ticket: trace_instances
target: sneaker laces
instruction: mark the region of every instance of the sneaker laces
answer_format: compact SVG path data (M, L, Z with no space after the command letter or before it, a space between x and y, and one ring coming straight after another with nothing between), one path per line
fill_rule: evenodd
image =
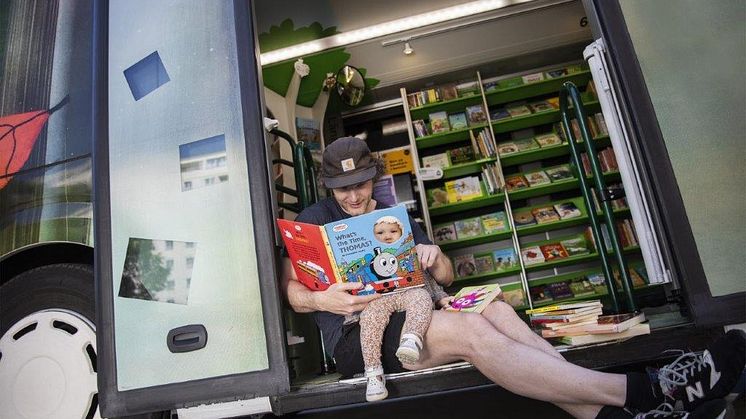
M671 363L658 369L658 377L660 385L666 395L670 395L674 392L676 388L687 384L689 377L702 370L706 365L702 356L691 352L684 353L683 351L676 351L682 354Z
M647 417L655 417L656 415L662 417L666 417L671 415L675 412L674 408L670 403L664 402L659 405L656 409L636 415L634 419L644 419ZM648 416L652 414L654 416Z

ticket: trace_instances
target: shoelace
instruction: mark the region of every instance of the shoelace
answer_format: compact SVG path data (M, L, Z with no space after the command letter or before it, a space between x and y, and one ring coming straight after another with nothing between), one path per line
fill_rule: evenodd
M684 418L688 416L687 412L676 411L672 405L666 402L661 404L654 410L636 415L634 419L644 419L647 417L677 417ZM648 416L652 414L654 416Z
M702 356L691 352L685 353L683 353L671 363L663 367L658 370L658 377L662 390L668 395L672 394L676 388L685 385L688 381L688 377L694 375L696 371L701 371L705 365Z

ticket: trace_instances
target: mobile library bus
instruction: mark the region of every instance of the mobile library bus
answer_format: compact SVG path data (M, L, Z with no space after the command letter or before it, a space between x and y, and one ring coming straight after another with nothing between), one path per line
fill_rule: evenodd
M600 369L659 359L664 348L701 348L725 326L744 322L744 226L736 216L743 208L743 157L744 107L744 3L695 2L670 13L669 3L626 0L355 2L212 1L156 2L137 1L11 0L0 3L0 379L0 417L109 417L174 410L181 417L224 417L272 412L279 414L347 405L364 408L364 385L338 380L331 372L319 379L319 363L328 364L308 318L286 310L278 287L279 239L274 221L285 198L275 182L293 183L271 163L288 155L266 132L263 118L271 113L284 131L297 134L296 121L316 120L322 144L342 135L363 135L375 151L408 145L413 171L393 174L396 195L432 236L432 226L503 211L506 229L471 236L440 243L452 258L512 250L511 268L465 276L457 284L499 283L518 311L560 301L607 298L597 262L605 243L582 240L590 211L578 190L578 167L516 190L505 189L503 179L569 164L567 138L559 142L557 93L567 80L581 87L595 142L608 151L599 158L610 170L602 176L621 187L602 192L600 200L618 202L619 235L627 238L630 267L642 281L640 287L617 289L632 294L651 325L652 334L593 349L567 349L567 360ZM483 387L491 382L467 364L414 373L390 380L390 408L411 403L414 396ZM466 200L428 205L427 198L449 181L471 176L481 177L483 192ZM548 222L518 226L512 210L552 207L572 201L581 216L544 218ZM522 248L565 248L555 260L524 264ZM449 149L473 146L473 159L450 164ZM419 171L423 158L443 153L441 171ZM432 127L430 118L455 121Z

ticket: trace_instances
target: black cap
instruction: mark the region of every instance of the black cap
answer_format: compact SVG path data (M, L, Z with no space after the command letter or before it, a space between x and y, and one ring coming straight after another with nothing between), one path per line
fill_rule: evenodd
M365 182L374 178L378 171L376 160L372 155L366 143L357 137L342 137L331 143L324 151L321 172L321 179L325 186L330 189L346 187Z

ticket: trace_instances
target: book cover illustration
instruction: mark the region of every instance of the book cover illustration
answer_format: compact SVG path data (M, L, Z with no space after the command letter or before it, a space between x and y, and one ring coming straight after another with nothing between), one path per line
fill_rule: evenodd
M552 206L547 206L545 207L540 207L532 209L532 214L535 218L538 224L542 224L554 222L560 220L560 217Z
M557 134L553 133L544 134L538 135L534 138L537 143L543 148L562 144L562 140Z
M468 82L461 83L456 85L457 92L459 97L464 97L471 96L479 94L479 87L477 81L472 81Z
M416 253L412 231L405 205L400 205L395 207L384 209L319 226L279 219L277 221L289 255L299 281L312 290L322 290L337 282L361 282L366 286L358 294L384 293L411 286L424 285L424 278Z
M458 98L458 92L455 83L451 83L440 86L441 98L444 101L450 100Z
M531 111L527 105L521 104L517 104L515 105L505 107L507 111L513 118L524 116L531 115Z
M448 150L447 155L449 159L449 165L455 165L470 162L475 160L475 156L473 148L470 146L463 146Z
M473 275L476 273L476 265L473 253L453 257L453 263L456 273L457 277L465 277Z
M570 165L562 165L545 169L545 173L549 176L553 183L554 182L569 179L574 179L574 176L569 166Z
M447 113L444 110L439 112L432 113L429 115L431 131L433 134L450 130Z
M481 223L479 217L473 217L475 218L464 219L455 221L454 226L455 224L456 235L458 240L474 237L482 235L482 230Z
M492 257L494 262L494 267L495 271L499 272L503 272L511 269L517 267L517 262L515 253L514 249L510 248L506 248L504 249L500 249L493 251Z
M540 148L538 144L533 138L522 138L524 139L513 140L514 143L517 147L519 151L525 151L534 149L538 149Z
M509 155L515 153L519 151L517 146L515 143L511 142L506 142L508 143L502 143L498 144L498 154L501 156Z
M525 177L530 186L537 186L551 183L551 181L547 174L543 171L538 171L534 172L525 174Z
M433 234L436 244L438 244L450 241L456 240L457 236L455 227L453 223L438 225L433 228Z
M561 299L571 298L574 296L572 292L568 283L564 282L557 282L555 283L551 283L547 285L549 291L553 297L553 298L558 300Z
M531 297L532 303L537 304L547 302L553 299L551 294L546 286L540 285L542 286L536 286L529 289Z
M538 102L533 102L528 105L534 113L546 112L555 110L555 109L552 105L545 101L536 101Z
M507 109L500 107L502 108L495 109L491 115L490 114L490 118L494 121L498 121L511 118L511 116Z
M444 168L450 166L448 154L444 152L445 153L440 153L428 156L422 157L422 167Z
M543 263L545 262L544 256L540 247L538 246L531 246L526 248L522 249L522 255L523 261L526 266L531 265Z
M426 197L428 202L428 206L432 208L438 207L443 205L448 204L448 195L444 187L434 187L436 188L426 189Z
M451 203L474 199L482 196L481 182L480 182L479 177L471 176L450 181L445 182L445 189L447 194L448 202Z
M505 213L502 211L498 211L498 212L482 215L481 218L482 227L485 234L490 234L498 232L503 231L507 228L507 225L505 217Z
M462 112L451 114L448 117L449 122L452 130L457 130L466 128L468 125L466 114Z
M466 115L470 126L471 126L483 123L487 121L487 117L482 104L477 104L479 105L474 105L466 107Z
M568 257L569 256L567 252L561 244L557 243L558 244L551 244L541 245L540 248L546 262L554 261L554 260Z
M318 121L311 119L296 117L296 125L298 141L302 141L305 143L309 150L316 151L321 150L321 144L320 125Z
M451 303L446 309L448 311L455 311L481 313L489 303L491 303L501 292L499 284L485 284L487 285L465 287L458 291Z
M484 254L477 254L474 256L476 269L478 275L479 274L486 273L495 271L494 261L491 253Z
M526 84L533 83L544 80L544 73L542 72L536 72L538 73L534 73L523 75L522 78L524 83Z
M394 206L398 203L397 200L396 190L393 176L389 174L380 177L378 181L373 186L373 197L376 201L380 202L386 206Z
M593 295L595 294L595 290L592 284L587 279L581 278L582 279L577 279L570 282L569 285L574 297L580 297Z
M516 228L519 228L523 226L533 225L537 224L535 217L533 215L529 209L519 209L514 212L513 215Z
M414 121L413 122L413 128L415 135L416 138L424 137L428 135L429 134L428 132L426 123L422 120L416 120Z
M582 216L582 213L578 207L572 202L565 202L554 205L554 207L561 219L569 219L578 217Z
M505 182L506 186L509 191L526 188L530 187L529 186L528 182L525 177L521 174L516 174L505 177Z
M577 237L569 238L561 241L560 243L564 248L567 252L569 256L572 256L591 253L590 252L585 238L582 234Z

